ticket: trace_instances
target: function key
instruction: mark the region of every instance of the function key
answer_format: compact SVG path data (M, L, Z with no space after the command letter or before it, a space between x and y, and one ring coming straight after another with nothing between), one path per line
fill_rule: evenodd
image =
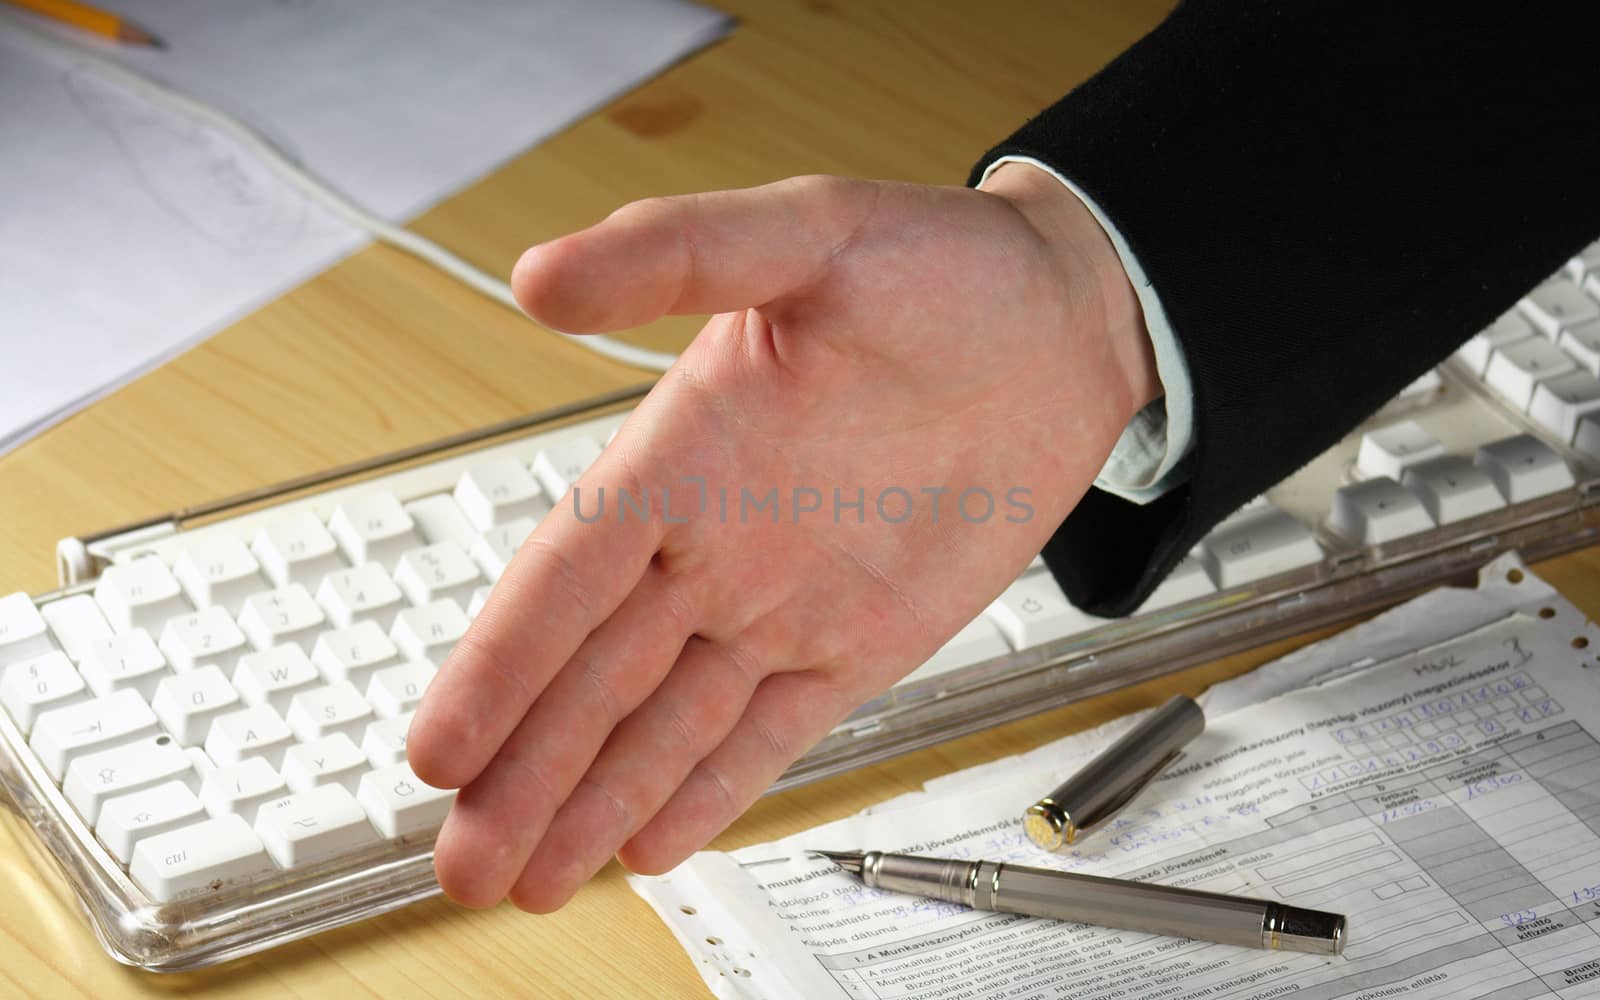
M353 566L376 561L391 570L404 552L423 544L412 519L393 492L379 491L342 503L337 507L329 525L329 530Z
M94 598L111 626L118 632L141 627L156 631L169 619L195 610L183 595L178 581L158 557L144 556L110 566L103 571L94 589Z
M245 598L265 588L267 583L260 574L258 561L239 538L229 535L214 535L191 540L185 544L174 565L174 575L196 607L220 606L230 614L237 614Z
M485 531L502 522L517 518L540 519L551 510L539 484L521 463L511 458L503 458L471 467L464 473L455 488L453 496L479 531Z
M346 564L339 555L336 542L318 517L310 511L303 510L276 516L258 532L250 547L273 586L282 587L296 582L309 588L314 587L328 574L343 568Z

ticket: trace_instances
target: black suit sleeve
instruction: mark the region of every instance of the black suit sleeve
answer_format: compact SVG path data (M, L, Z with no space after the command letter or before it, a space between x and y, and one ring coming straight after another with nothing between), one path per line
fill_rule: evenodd
M1148 36L989 153L972 176L1003 154L1031 155L1075 180L1121 231L1163 303L1192 377L1195 422L1188 484L1143 507L1092 489L1045 547L1044 558L1072 601L1096 614L1128 614L1211 526L1326 448L1600 234L1600 94L1593 69L1600 5L1331 3L1314 0L1190 0Z

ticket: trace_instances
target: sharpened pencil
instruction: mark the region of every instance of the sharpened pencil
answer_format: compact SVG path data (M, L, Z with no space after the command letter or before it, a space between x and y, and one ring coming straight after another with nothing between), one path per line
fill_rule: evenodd
M2 0L10 4L90 33L124 43L159 48L165 47L160 39L140 26L114 13L72 0Z

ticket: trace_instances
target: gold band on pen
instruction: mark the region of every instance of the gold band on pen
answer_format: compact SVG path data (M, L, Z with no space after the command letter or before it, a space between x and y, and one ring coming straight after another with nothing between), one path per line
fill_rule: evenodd
M1028 808L1024 816L1024 826L1029 839L1035 844L1047 850L1055 851L1076 840L1077 830L1066 811L1050 798L1046 797Z

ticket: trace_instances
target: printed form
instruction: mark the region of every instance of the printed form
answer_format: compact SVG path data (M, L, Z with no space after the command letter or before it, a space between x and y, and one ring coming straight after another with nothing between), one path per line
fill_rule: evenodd
M1028 843L1019 820L1023 809L1080 761L1001 780L995 764L979 769L983 780L943 781L931 793L734 855L704 852L662 879L634 881L695 957L712 989L722 996L892 998L1266 998L1291 995L1309 1000L1600 997L1600 684L1574 645L1578 612L1563 601L1560 624L1519 613L1450 642L1211 720L1206 733L1115 820L1065 854L1049 854ZM1345 954L1332 958L1256 950L967 909L952 904L872 890L803 852L807 849L869 849L1050 867L1266 898L1348 914Z

